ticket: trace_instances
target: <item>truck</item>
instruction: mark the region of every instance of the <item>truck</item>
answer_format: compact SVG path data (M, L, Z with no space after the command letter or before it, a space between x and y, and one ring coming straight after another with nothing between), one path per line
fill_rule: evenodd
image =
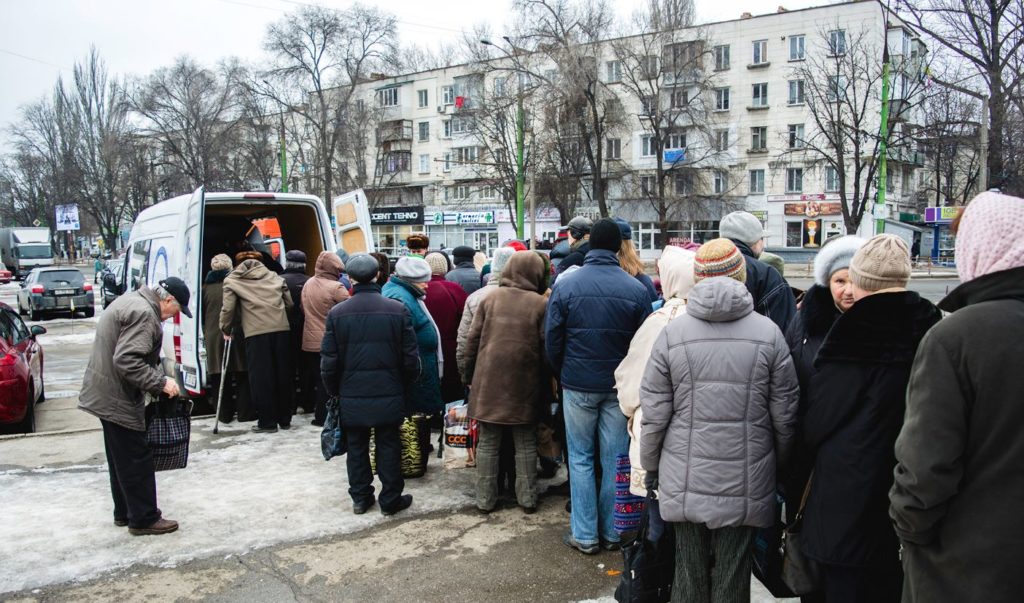
M22 279L34 268L38 266L49 266L54 264L54 260L50 240L50 229L46 227L9 227L0 229L0 261L14 274L15 278Z

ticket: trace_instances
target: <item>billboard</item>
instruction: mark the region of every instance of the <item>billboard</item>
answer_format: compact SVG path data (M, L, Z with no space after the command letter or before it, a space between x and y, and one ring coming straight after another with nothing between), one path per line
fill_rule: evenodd
M55 207L56 227L56 231L76 231L81 229L80 225L78 208L77 204L68 204L64 205L58 205Z

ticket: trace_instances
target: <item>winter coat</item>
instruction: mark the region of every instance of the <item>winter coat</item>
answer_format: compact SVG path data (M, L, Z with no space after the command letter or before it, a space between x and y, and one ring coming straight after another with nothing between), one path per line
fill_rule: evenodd
M479 304L466 343L466 375L471 385L468 414L472 418L489 423L508 425L528 425L538 422L541 407L551 400L550 374L547 370L543 347L543 331L546 300L538 291L544 283L544 263L535 253L515 253L500 275L501 286Z
M409 312L399 301L383 298L376 283L355 285L352 299L331 309L325 321L325 331L320 351L322 379L329 396L340 396L340 422L347 427L369 427L400 424L406 414L406 390L419 375L420 365L415 334Z
M641 459L643 469L659 471L660 512L664 521L702 523L711 529L740 526L765 527L773 525L776 502L776 463L784 464L794 432L798 400L797 379L783 334L772 321L753 312L753 300L741 282L718 276L698 283L690 292L686 314L669 323L656 340L641 385L642 430Z
M248 338L268 333L290 331L286 313L293 305L287 286L280 276L269 270L258 260L251 259L241 262L223 281L223 302L219 323L222 332L230 335L238 313L241 317L242 329Z
M222 333L219 326L220 314L223 303L223 282L230 270L209 271L202 287L202 321L206 352L207 372L210 375L220 374L223 361L222 353L226 348ZM246 366L243 331L241 327L241 317L237 314L232 328L233 336L231 355L227 372L246 372Z
M481 288L481 284L480 273L476 269L472 260L465 260L457 264L455 268L444 277L447 281L455 283L461 286L468 296Z
M302 305L305 317L301 348L305 352L320 352L327 314L337 304L349 298L348 290L337 280L343 266L340 259L334 252L324 251L317 258L314 277L305 284L302 291Z
M591 249L589 239L576 241L576 242L570 245L570 251L561 261L558 265L558 274L560 274L572 266L580 266L584 265L585 259Z
M792 290L787 282L778 271L757 259L748 245L740 241L731 239L744 256L747 272L746 285L754 300L755 311L772 319L784 333L796 310L796 304Z
M474 319L476 310L481 302L498 288L500 279L495 279L468 296L457 333L456 363L461 378L465 384L467 380L465 372L466 361L465 354L467 338Z
M897 563L898 544L889 518L887 493L893 481L894 445L904 419L905 397L911 364L922 337L942 316L937 308L913 291L880 292L862 299L836 321L821 346L814 364L817 372L811 376L808 397L810 403L803 420L804 439L815 459L810 491L804 514L802 550L811 558L830 564L863 567Z
M627 353L631 339L651 311L651 303L646 289L634 278L621 269L615 253L607 250L593 250L587 255L584 265L563 281L559 281L553 286L545 322L545 344L548 361L560 376L563 387L583 392L611 392L615 385L614 372Z
M440 389L441 353L439 332L422 300L424 293L414 286L403 281L398 276L392 276L382 290L383 296L401 302L410 313L416 337L421 364L420 376L407 390L407 411L411 413L439 413L444 407Z
M449 360L444 365L441 380L441 397L445 403L465 399L465 390L456 362L452 361L456 356L458 330L468 295L459 284L447 281L443 275L433 275L423 300L441 336L442 357Z
M161 370L159 355L163 339L163 332L159 306L159 299L154 291L146 286L136 291L120 296L100 315L90 356L84 375L78 404L79 408L101 419L135 431L146 431L144 393L159 396L165 384L165 373Z
M636 496L647 496L644 484L645 472L642 467L640 453L640 443L642 436L642 411L640 407L640 385L651 350L657 337L668 323L686 312L686 297L694 286L693 253L677 247L667 247L659 261L660 273L663 280L663 289L667 298L666 304L648 317L633 337L626 356L615 371L615 387L621 410L628 420L627 427L630 437L629 451L631 467L630 491Z
M291 338L297 350L300 346L304 328L304 313L301 300L301 292L304 285L311 278L304 271L295 269L285 269L281 276L288 288L293 302L293 307L288 313L288 320L291 333Z
M1024 591L1024 577L1020 565L1024 549L1024 440L1021 434L1024 417L1024 376L1018 351L1024 338L1024 267L982 275L959 286L938 305L943 310L954 312L930 330L921 343L910 376L904 425L896 443L895 482L889 494L891 505L889 512L903 546L904 577L904 602L1019 601Z
M649 275L642 272L634 276L646 289L650 299L650 303L653 304L658 301L659 297L658 293L653 281Z

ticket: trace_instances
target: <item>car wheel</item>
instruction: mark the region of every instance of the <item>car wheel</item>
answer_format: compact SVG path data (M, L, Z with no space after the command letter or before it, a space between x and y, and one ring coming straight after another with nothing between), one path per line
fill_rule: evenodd
M95 311L94 307L88 307L84 312L86 318L90 318L94 317L95 313Z
M40 321L42 318L42 313L34 308L30 308L30 321Z
M28 434L30 433L34 433L36 428L35 419L35 409L34 392L31 386L28 393L28 400L26 406L26 414L20 426L20 432Z
M19 295L17 307L18 307L18 312L20 316L24 316L25 315L25 311L21 303L21 300Z

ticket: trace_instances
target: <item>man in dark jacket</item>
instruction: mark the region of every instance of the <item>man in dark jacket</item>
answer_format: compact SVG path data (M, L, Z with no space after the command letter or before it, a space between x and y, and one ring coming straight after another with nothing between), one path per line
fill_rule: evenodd
M553 287L545 318L545 346L548 360L560 377L564 392L563 403L569 452L572 503L571 530L563 539L567 545L587 554L597 553L602 542L609 551L618 548L619 540L613 521L616 457L628 451L627 420L620 410L615 390L615 370L626 355L633 336L651 311L651 303L645 286L620 268L617 255L622 241L619 226L611 219L602 219L592 226L590 237L590 250L582 267L562 277ZM599 443L602 471L600 491L595 487L595 453Z
M795 299L788 284L779 272L758 259L765 246L763 228L759 219L748 212L738 211L729 214L723 218L720 224L720 237L731 239L745 257L747 269L746 285L754 300L755 311L773 320L784 333L796 310Z
M302 289L309 277L306 273L306 254L300 250L291 250L286 253L286 259L284 271L281 275L287 286L294 306L288 311L288 319L290 331L289 341L293 359L293 380L295 392L295 402L297 406L302 406L305 412L312 412L314 405L314 399L311 392L304 392L302 386L302 364L296 360L301 357L301 349L304 320L304 313L301 303L301 295Z
M591 229L593 224L591 220L581 216L572 219L567 226L570 246L570 250L567 256L558 264L557 269L558 274L563 273L572 266L583 266L585 258L591 247L589 240Z
M448 281L453 282L461 286L467 294L471 294L481 287L481 281L479 272L474 265L474 257L476 252L472 247L466 246L458 246L453 251L453 255L455 266L444 278Z
M178 396L179 390L176 380L166 376L160 368L159 355L163 339L162 322L181 312L192 317L188 306L190 294L184 282L176 277L168 277L152 288L144 287L116 299L100 317L90 358L86 368L78 406L101 420L114 504L114 524L119 527L128 526L131 535L153 535L170 533L178 528L178 522L162 518L158 507L153 459L146 437L144 394Z
M416 338L410 314L401 303L382 297L380 287L374 282L379 270L378 260L366 254L358 254L348 259L348 273L355 282L352 298L334 307L327 316L326 329L321 346L321 366L323 382L328 395L340 398L340 417L348 443L347 467L354 514L363 514L375 503L369 455L370 429L374 429L377 471L381 481L380 508L383 515L391 515L410 507L413 495L403 494L404 482L401 473L401 445L399 428L405 414L405 389L418 378L420 368Z

